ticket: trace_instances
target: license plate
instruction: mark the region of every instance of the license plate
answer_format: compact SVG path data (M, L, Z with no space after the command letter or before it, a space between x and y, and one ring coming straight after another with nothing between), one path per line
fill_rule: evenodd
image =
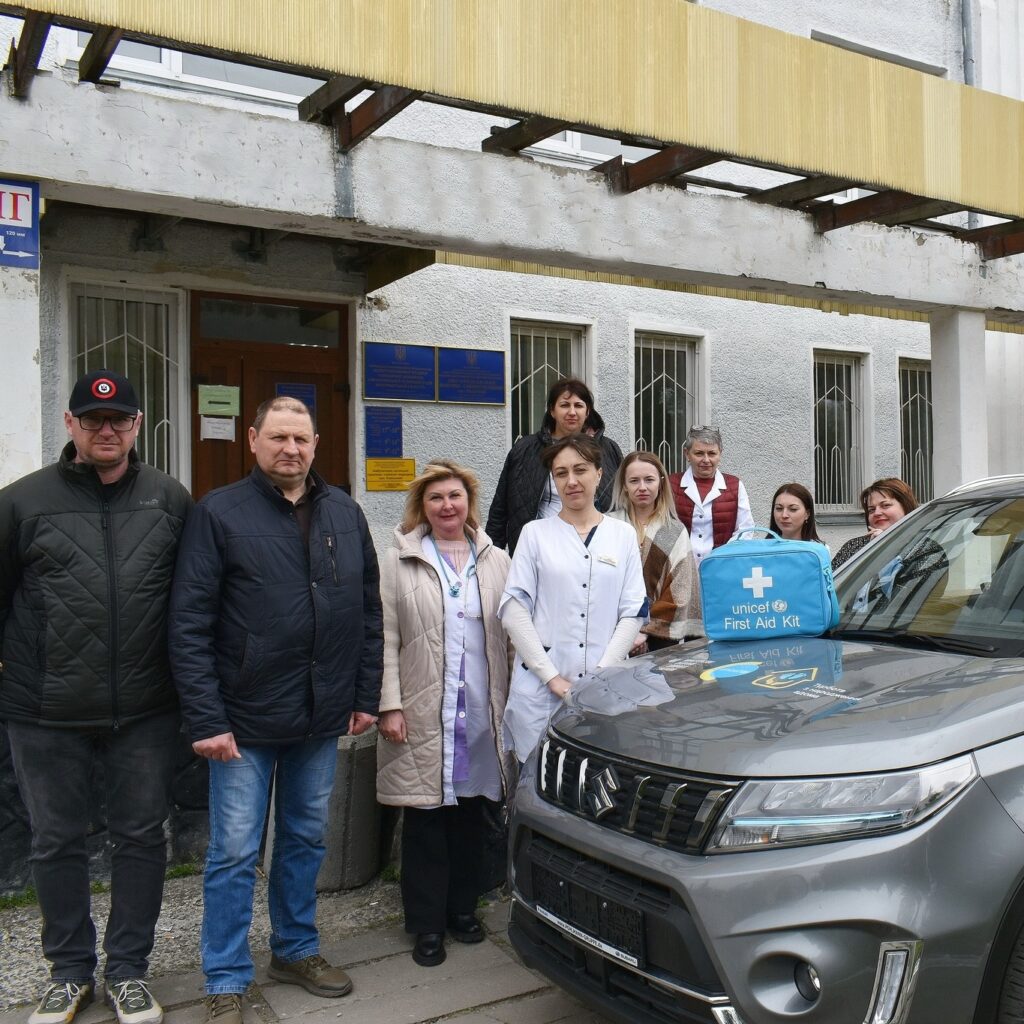
M644 924L642 912L615 902L559 876L543 867L534 864L532 871L537 912L542 917L587 944L613 958L636 967L641 967L644 955Z

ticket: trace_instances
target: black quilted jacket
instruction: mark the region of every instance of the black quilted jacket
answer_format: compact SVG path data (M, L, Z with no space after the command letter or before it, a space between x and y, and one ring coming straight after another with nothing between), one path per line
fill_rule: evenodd
M177 546L192 500L179 482L130 455L128 472L115 484L104 489L91 466L74 462L74 445L66 446L58 463L28 475L0 491L0 626L3 668L0 674L0 718L59 727L112 728L177 706L167 660L166 615Z
M507 455L489 511L485 531L497 548L507 547L511 554L514 550L523 526L535 518L543 494L545 482L549 476L541 460L541 452L552 440L552 436L545 428L536 433L524 436L515 443ZM592 436L602 447L602 477L595 496L595 505L601 511L608 511L611 505L614 477L623 457L618 445L599 429Z
M291 502L276 491L263 473L256 467L246 479L208 493L195 507L180 547L170 615L171 659L186 726L193 742L231 731L239 743L266 745L345 735L352 710L377 715L383 664L383 628L378 563L363 511L347 494L313 474L311 529L306 546Z

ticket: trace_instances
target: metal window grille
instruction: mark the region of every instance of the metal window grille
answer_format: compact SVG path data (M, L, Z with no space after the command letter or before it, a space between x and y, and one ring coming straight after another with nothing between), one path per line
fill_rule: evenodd
M934 495L933 460L932 385L930 364L925 361L899 360L901 429L901 475L921 501L930 500Z
M690 424L700 421L697 404L698 356L695 340L681 336L639 332L635 336L634 362L635 366L634 427L637 448L655 453L670 473L681 471L684 465L682 446Z
M862 361L859 357L817 351L814 358L814 451L816 500L823 511L845 511L856 507L862 484L863 441L862 412Z
M584 328L578 327L519 321L513 321L511 327L511 408L513 441L538 430L545 412L548 390L560 377L575 376L585 380Z
M143 422L136 444L139 458L171 475L180 476L177 430L181 421L178 394L180 366L176 351L175 306L171 296L119 287L92 285L73 285L71 291L72 370L74 379L96 369L105 368L121 373L131 381L137 391L143 415Z

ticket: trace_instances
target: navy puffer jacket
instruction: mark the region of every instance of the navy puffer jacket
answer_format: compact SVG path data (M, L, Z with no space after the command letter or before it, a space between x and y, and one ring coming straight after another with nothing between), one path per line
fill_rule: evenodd
M246 479L208 493L194 508L180 546L170 609L171 664L186 726L193 742L231 731L241 744L286 743L346 734L351 711L377 714L383 661L383 631L377 559L362 510L348 495L311 473L312 523L307 547L292 504L277 491L257 467Z

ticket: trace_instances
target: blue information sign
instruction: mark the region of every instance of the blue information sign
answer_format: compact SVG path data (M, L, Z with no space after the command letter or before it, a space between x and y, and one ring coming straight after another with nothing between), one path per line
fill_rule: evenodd
M30 270L39 269L39 183L0 179L0 267L16 267Z
M275 383L275 397L287 396L295 398L304 403L315 417L316 411L316 385L312 383Z
M366 406L365 411L365 440L366 458L401 458L403 453L402 422L402 409L394 407L374 407Z
M505 356L503 351L456 348L438 348L438 398L439 402L491 405L505 405Z
M398 400L431 402L436 401L436 367L434 347L370 342L364 343L364 397L368 399Z

